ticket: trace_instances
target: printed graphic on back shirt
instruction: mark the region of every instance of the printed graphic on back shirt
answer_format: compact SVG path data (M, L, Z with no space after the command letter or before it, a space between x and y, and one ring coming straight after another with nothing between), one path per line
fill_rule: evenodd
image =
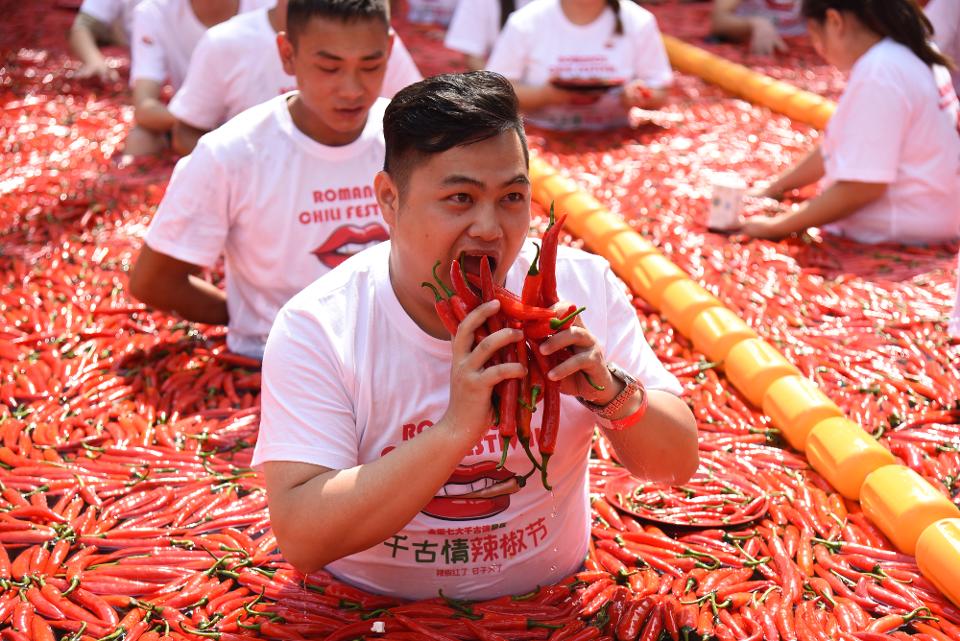
M372 186L362 186L331 188L314 190L311 195L311 209L303 209L298 215L298 223L307 227L318 224L345 223L338 227L319 245L309 252L326 267L331 270L356 253L389 239L389 233L380 220L381 214L379 206L375 199Z

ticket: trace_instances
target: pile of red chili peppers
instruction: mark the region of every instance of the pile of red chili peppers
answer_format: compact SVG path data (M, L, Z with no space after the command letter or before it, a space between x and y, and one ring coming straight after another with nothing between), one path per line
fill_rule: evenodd
M282 561L270 529L262 481L248 466L257 431L260 376L257 364L226 354L222 330L188 324L141 307L126 294L127 273L173 165L169 158L118 169L108 160L130 127L123 85L101 88L74 79L62 38L75 14L40 0L11 8L0 25L0 42L16 43L0 53L0 119L0 473L0 637L6 641L42 640L361 639L776 639L803 640L960 639L960 612L919 574L913 558L896 552L853 503L837 495L708 362L641 300L634 300L649 343L684 385L700 429L701 474L686 489L643 486L643 520L613 506L608 491L624 478L605 439L597 436L590 468L593 516L591 554L582 573L531 594L471 603L442 598L406 604L357 591L322 572L303 577ZM532 146L626 219L787 355L856 421L953 500L960 501L960 347L943 336L942 321L951 304L956 248L865 247L837 238L807 237L775 243L713 235L704 228L707 174L733 168L753 179L772 174L816 140L817 132L731 98L693 78L679 76L671 109L683 122L587 136L531 133ZM711 470L749 480L763 492L764 504L740 510L713 506L723 491L708 478ZM404 26L401 7L397 25L415 56L440 70L436 30ZM804 79L810 87L837 85L799 49L777 70L780 77ZM680 28L688 7L671 3L657 10L665 32ZM682 526L663 518L682 507L701 521ZM737 516L722 526L709 524L724 513Z
M556 446L560 419L560 383L545 376L559 361L559 355L544 356L539 349L542 341L569 327L584 309L573 305L560 314L551 308L559 303L557 291L556 262L560 234L565 216L556 221L551 207L549 224L526 276L520 297L495 283L487 255L480 258L480 278L465 274L461 260L450 265L450 279L454 290L449 289L434 271L434 281L446 293L445 298L432 283L422 283L434 292L436 312L451 336L455 336L462 320L477 306L495 299L500 302L500 309L475 336L476 342L505 327L523 330L523 339L493 355L493 363L524 363L529 373L522 379L511 379L498 385L494 392L495 424L498 428L503 452L500 467L504 464L511 440L517 438L535 469L540 469L543 486L549 490L547 466ZM543 403L543 417L536 438L539 461L530 448L532 415L541 399ZM472 289L468 281L479 286L479 294Z

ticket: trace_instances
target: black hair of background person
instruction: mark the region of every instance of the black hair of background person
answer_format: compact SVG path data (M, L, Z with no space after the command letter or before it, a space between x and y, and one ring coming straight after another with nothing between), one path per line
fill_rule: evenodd
M288 37L294 45L299 34L312 18L317 17L334 20L346 23L365 20L381 20L386 28L390 29L390 13L389 0L289 0L287 9L286 28Z
M931 46L930 39L933 33L933 27L916 0L803 0L802 15L821 24L825 21L827 11L831 9L854 14L864 25L881 36L888 37L906 46L919 58L929 66L936 64L942 65L950 69L956 69L954 61Z
M517 133L523 148L525 159L529 162L529 153L517 96L510 82L499 74L487 70L434 76L408 86L397 93L386 109L383 120L385 147L384 171L388 172L401 191L405 188L412 169L432 155L443 152L455 147L480 142L511 130Z

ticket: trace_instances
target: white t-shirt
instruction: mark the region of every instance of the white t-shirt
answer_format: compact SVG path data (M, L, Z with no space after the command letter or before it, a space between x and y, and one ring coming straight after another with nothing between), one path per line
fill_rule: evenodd
M212 130L244 110L282 94L296 89L296 78L284 71L276 43L277 35L270 24L266 8L237 16L208 30L200 40L191 59L184 83L171 100L169 109L177 119L200 129ZM393 49L388 62L381 95L390 99L399 89L423 79L400 38L396 35Z
M133 23L133 36L131 40L131 64L130 83L143 79L163 83L168 82L176 91L183 82L191 56L197 44L207 29L198 19L194 13L189 0L146 0L135 9ZM276 0L239 0L239 13L272 6Z
M500 73L512 81L534 86L543 86L553 79L620 79L627 81L638 79L651 88L664 88L671 84L673 75L655 18L650 12L629 1L620 1L620 13L624 34L615 36L615 18L611 9L606 8L598 19L587 25L576 25L569 21L563 12L559 0L536 0L512 14L494 47L486 68ZM606 93L594 104L552 106L527 114L527 122L551 129L599 129L627 125L627 113L620 101L620 90L613 90Z
M485 58L489 55L500 32L502 18L499 0L466 0L457 5L443 43L449 49L459 51L465 54ZM533 0L515 0L515 11L528 4Z
M131 42L133 27L133 16L135 7L144 0L83 0L79 11L92 17L104 24L111 25L119 22L122 26L128 42Z
M408 14L407 18L410 22L417 23L432 23L445 26L449 24L452 16L458 4L458 0L408 0ZM479 0L464 0L464 3L473 3Z
M953 59L958 68L952 75L954 90L960 92L960 0L932 0L925 9L927 15L934 27L934 40L940 50Z
M262 418L253 463L291 460L340 470L374 461L439 420L448 406L452 343L426 335L402 309L388 277L389 241L359 254L297 295L280 311L267 343L263 371ZM494 426L458 467L442 491L397 534L378 545L330 564L327 569L345 580L372 592L417 599L436 596L439 588L452 597L478 599L525 592L568 576L582 564L589 538L587 463L595 417L572 397L563 396L558 445L548 467L553 493L545 491L535 474L524 486L485 498L456 499L470 486L474 491L526 474L532 467L520 446L511 447L504 470L494 470L501 456L501 444ZM605 260L578 250L561 247L557 267L560 297L588 307L582 318L603 347L606 357L634 374L650 388L681 394L677 380L663 368L644 338L635 312ZM507 276L507 287L517 292L536 250L529 240ZM533 418L533 434L538 431L542 408Z
M801 14L802 0L741 0L734 14L743 17L764 17L770 20L775 26L779 34L787 36L800 35L806 33L806 27L805 20Z
M323 146L300 131L292 121L287 104L289 93L252 108L201 138L193 153L179 161L144 242L153 250L192 264L211 267L222 253L225 257L227 303L230 321L227 344L231 351L259 358L276 313L294 294L357 251L388 237L372 187L374 175L382 168L384 153L382 118L387 101L379 98L370 111L365 129L355 142L339 147Z
M854 65L836 110L826 129L822 145L825 168L824 186L841 180L888 184L885 195L845 218L826 227L830 230L866 243L893 242L911 244L948 241L960 235L960 138L957 131L959 105L945 68L937 66L932 70L904 46L887 38L871 48Z

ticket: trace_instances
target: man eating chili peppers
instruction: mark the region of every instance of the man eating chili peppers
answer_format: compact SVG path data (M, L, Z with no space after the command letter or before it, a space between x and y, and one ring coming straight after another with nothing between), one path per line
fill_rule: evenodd
M527 148L515 94L504 77L485 71L428 78L399 92L383 116L387 160L373 184L392 240L354 256L301 292L281 310L267 343L263 368L262 421L254 461L265 473L273 528L286 558L303 572L325 569L367 590L411 599L443 594L460 598L484 598L524 592L572 574L582 564L589 538L587 459L595 424L603 428L624 464L639 477L681 484L697 469L696 425L675 378L663 368L644 339L634 310L604 259L558 245L549 234L537 244L526 238L531 219ZM436 303L448 291L475 298L444 324ZM505 439L496 424L513 410L519 438ZM528 457L519 437L521 430L539 447L540 457ZM543 455L552 453L548 472L541 471ZM533 476L552 486L547 492Z

